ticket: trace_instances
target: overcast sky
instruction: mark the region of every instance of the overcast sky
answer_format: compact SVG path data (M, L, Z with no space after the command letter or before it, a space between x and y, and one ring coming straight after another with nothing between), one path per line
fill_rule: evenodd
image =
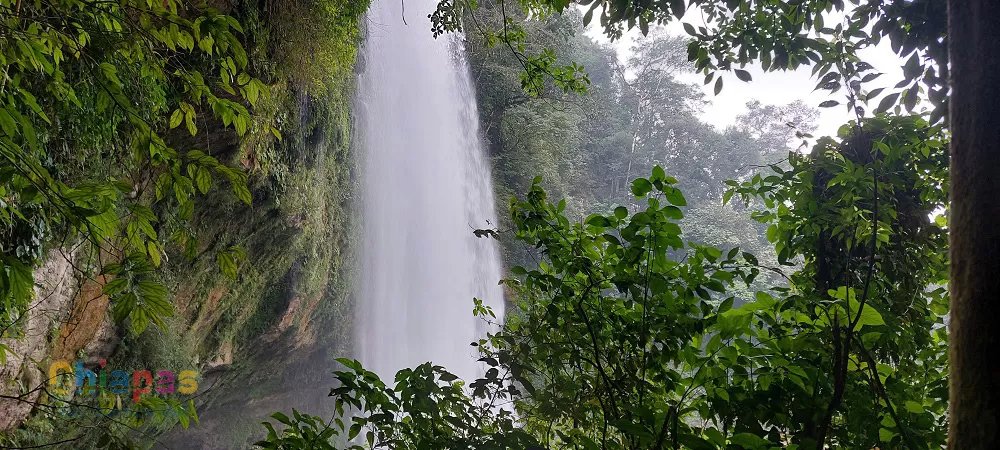
M827 91L813 91L817 81L810 77L812 66L802 67L794 71L764 72L757 66L746 68L753 78L750 83L739 81L733 73L720 72L724 79L722 92L716 96L713 91L713 84L703 85L703 75L695 74L683 78L702 87L709 103L703 110L702 120L722 129L733 123L737 116L746 110L746 103L755 99L767 104L784 105L799 99L811 106L816 107L823 101L831 99L839 100L842 104L831 108L819 108L820 114L816 136L834 135L840 125L853 118L844 105L846 103L842 97L831 97ZM876 47L861 52L860 57L885 74L874 81L865 85L868 90L878 87L892 87L902 79L901 60L892 51L886 38ZM627 57L636 37L641 36L637 30L632 30L622 39L612 44L622 60ZM608 43L595 19L586 34L599 42ZM687 37L680 22L674 22L666 28L670 34ZM684 20L697 24L686 16ZM874 100L871 105L873 109L878 100Z

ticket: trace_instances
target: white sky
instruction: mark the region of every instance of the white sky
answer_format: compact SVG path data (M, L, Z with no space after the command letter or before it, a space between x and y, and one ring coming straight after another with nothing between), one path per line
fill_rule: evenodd
M719 128L723 128L733 123L738 115L746 111L746 103L755 99L765 104L783 105L799 100L818 109L820 113L815 136L835 135L838 127L854 117L844 105L846 101L841 97L831 96L828 91L813 91L817 81L811 77L812 66L802 67L794 71L764 72L757 66L745 68L753 77L750 83L740 81L732 72L718 72L724 79L721 94L714 95L714 82L704 86L701 73L680 78L702 87L709 104L704 109L700 119ZM861 59L873 65L876 70L885 74L864 86L869 90L879 87L892 87L903 78L900 58L889 48L888 39L884 39L878 46L860 52ZM621 59L625 59L629 54L635 38L642 35L635 29L626 33L623 39L612 44ZM607 43L597 20L594 20L585 34L599 42ZM676 21L667 26L668 33L678 36L689 37L684 31L680 21ZM819 103L830 99L839 100L841 105L829 108L818 108ZM873 110L879 99L874 99L870 105Z

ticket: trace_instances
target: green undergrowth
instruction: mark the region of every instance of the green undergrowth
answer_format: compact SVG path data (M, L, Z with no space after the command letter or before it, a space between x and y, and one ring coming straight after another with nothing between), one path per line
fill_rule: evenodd
M349 348L351 336L348 269L354 234L350 220L351 166L349 151L349 90L306 100L307 117L296 117L303 127L284 137L282 154L294 157L282 182L263 183L254 190L267 200L255 202L255 211L229 210L222 205L200 221L207 227L201 233L214 236L219 245L240 245L247 249L247 262L236 281L226 279L212 269L213 261L204 261L176 274L177 279L192 280L197 290L183 344L202 357L214 357L213 352L230 345L233 349L233 361L226 371L217 375L219 389L200 399L202 425L170 437L178 442L198 442L217 447L246 444L260 436L255 415L262 417L296 399L296 390L307 381L302 378L316 372L327 374L333 361L316 360L317 353L341 353ZM213 301L220 288L227 292L219 303Z

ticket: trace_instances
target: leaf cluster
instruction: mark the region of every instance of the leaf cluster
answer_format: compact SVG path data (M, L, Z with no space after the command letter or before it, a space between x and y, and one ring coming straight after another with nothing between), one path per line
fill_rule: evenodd
M167 241L161 234L166 218L190 220L196 197L207 193L219 178L226 180L240 200L251 202L244 172L227 166L170 130L184 125L189 136L196 136L200 124L217 122L238 136L245 134L251 121L249 110L268 88L247 72L248 58L241 43L242 26L234 18L211 9L173 0L161 2L129 1L121 3L81 0L0 1L0 132L0 224L5 231L0 258L0 307L4 323L13 322L31 297L31 266L39 259L43 245L82 236L89 246L88 252L98 275L126 280L107 287L117 319L131 319L133 332L141 332L149 322L158 323L172 311L163 287L148 270L161 265Z

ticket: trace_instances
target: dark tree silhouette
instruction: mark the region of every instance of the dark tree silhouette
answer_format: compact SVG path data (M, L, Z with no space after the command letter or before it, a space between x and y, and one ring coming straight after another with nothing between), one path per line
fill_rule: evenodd
M995 69L1000 62L1000 3L993 0L951 0L948 5L952 96L950 110L952 138L951 149L951 286L950 413L949 449L1000 449L1000 303L997 298L1000 291L1000 196L1000 114L1000 73Z

